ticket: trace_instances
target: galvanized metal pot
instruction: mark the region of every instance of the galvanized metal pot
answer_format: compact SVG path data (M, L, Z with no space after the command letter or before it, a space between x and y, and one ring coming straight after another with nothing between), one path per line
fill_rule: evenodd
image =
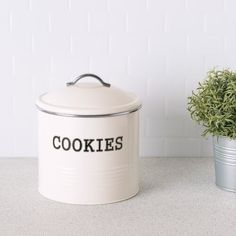
M215 167L216 181L216 185L220 188L224 190L236 192L236 140L231 140L230 138L226 137L214 137L213 140L214 149Z

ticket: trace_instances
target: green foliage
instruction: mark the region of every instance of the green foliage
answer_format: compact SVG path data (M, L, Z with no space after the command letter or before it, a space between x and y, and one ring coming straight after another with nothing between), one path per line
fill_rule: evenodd
M188 97L188 109L191 114L192 119L195 120L205 128L203 135L204 136L209 133L215 136L226 136L233 139L236 139L236 72L228 70L214 70L209 71L207 75L207 79L202 82L196 90L192 92L192 96Z

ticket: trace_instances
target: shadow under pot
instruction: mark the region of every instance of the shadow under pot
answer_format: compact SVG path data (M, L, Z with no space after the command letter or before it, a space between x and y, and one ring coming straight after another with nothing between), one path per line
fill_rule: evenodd
M100 204L116 202L127 199L135 195L138 191L138 168L137 161L139 154L139 111L141 104L137 96L132 93L126 92L113 86L104 82L99 76L92 74L85 74L76 78L74 82L67 83L67 86L58 90L49 92L44 94L39 97L36 104L38 109L38 138L39 172L39 192L44 196L50 199L65 203L82 204ZM83 83L78 80L86 77L90 77L99 81Z

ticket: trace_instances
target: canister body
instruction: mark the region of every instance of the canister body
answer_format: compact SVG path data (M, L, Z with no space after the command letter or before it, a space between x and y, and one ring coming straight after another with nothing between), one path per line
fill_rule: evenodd
M135 195L138 191L138 171L137 167L139 142L139 111L117 116L93 117L69 117L50 114L42 111L38 111L39 173L39 192L44 196L50 199L66 203L81 204L100 204L116 202L127 199Z
M225 190L236 192L236 140L230 140L229 138L225 137L214 137L213 141L214 147L215 168L216 178L216 185L221 188Z

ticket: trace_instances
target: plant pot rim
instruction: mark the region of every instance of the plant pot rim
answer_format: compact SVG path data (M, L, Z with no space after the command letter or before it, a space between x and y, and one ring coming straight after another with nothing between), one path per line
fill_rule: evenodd
M213 139L217 140L218 139L224 139L232 141L236 141L236 139L233 139L227 136L223 136L219 135L221 136L213 136L212 135Z

